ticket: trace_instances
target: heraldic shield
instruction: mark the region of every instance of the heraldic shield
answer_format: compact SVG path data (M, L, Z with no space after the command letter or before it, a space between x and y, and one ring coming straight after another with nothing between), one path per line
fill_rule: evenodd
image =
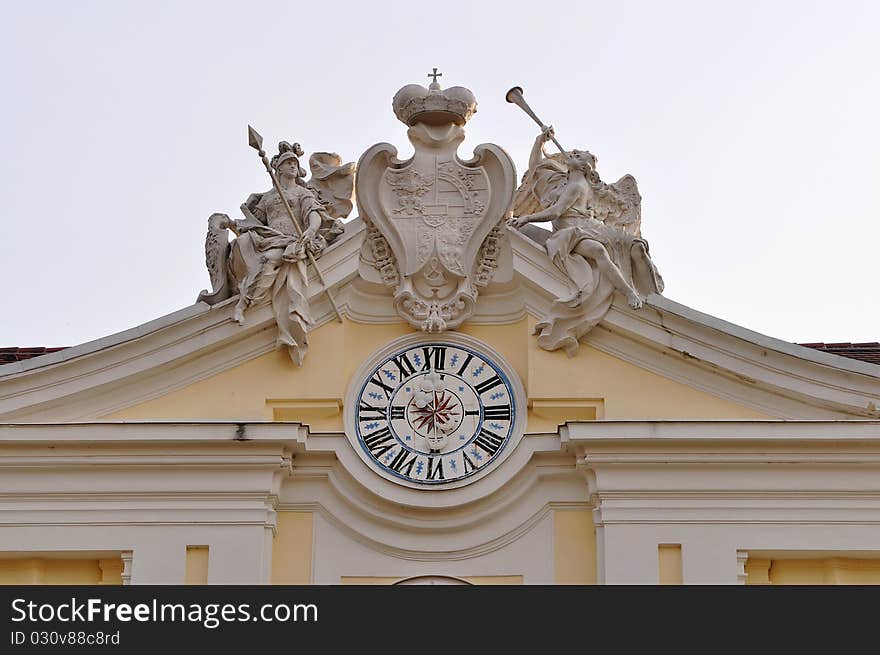
M396 147L386 143L377 144L364 153L357 167L356 196L360 215L367 224L371 258L386 285L393 287L395 305L399 314L413 326L428 332L437 332L456 328L473 313L479 288L492 281L501 248L509 248L504 221L511 205L516 179L514 164L504 150L490 143L477 146L473 160L461 161L457 155L457 148L464 138L463 126L452 122L436 125L417 122L407 131L415 152L408 161L398 160Z

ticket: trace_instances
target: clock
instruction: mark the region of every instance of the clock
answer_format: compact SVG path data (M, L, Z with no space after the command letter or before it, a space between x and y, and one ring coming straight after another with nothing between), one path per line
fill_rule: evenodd
M441 339L430 339L417 335L399 341L372 357L355 377L346 407L349 438L361 458L375 471L387 479L409 486L428 488L457 487L477 479L498 465L511 451L515 441L521 434L524 408L522 387L512 368L495 352L477 340L458 335Z

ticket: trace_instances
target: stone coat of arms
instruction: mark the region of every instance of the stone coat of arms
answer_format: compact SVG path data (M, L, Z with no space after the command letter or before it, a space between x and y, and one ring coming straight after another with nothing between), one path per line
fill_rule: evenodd
M359 211L368 228L365 259L378 270L384 283L393 289L396 311L413 326L431 333L456 328L473 313L479 288L492 281L501 248L509 246L504 225L517 181L513 161L502 148L488 143L477 146L473 160L459 160L456 150L465 138L464 125L476 110L476 100L470 91L460 86L442 90L435 80L428 89L416 84L405 86L394 96L393 107L398 119L410 126L407 135L416 152L410 160L400 161L395 146L381 142L366 151L357 165L356 194Z

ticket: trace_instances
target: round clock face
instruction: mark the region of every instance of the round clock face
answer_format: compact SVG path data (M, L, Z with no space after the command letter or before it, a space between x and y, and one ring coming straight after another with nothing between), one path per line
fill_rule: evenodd
M493 357L473 347L452 342L432 341L403 346L380 358L360 381L353 421L361 456L388 478L420 485L442 485L477 476L499 460L511 440L519 411L510 377Z

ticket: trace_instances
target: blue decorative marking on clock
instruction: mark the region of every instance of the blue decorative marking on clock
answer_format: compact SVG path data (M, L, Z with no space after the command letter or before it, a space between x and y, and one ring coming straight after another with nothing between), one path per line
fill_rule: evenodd
M388 475L413 483L435 485L454 482L482 472L505 451L513 433L518 411L511 383L504 371L491 357L469 346L438 341L402 347L372 367L361 383L353 426L360 447L370 463ZM377 417L377 401L382 418Z

